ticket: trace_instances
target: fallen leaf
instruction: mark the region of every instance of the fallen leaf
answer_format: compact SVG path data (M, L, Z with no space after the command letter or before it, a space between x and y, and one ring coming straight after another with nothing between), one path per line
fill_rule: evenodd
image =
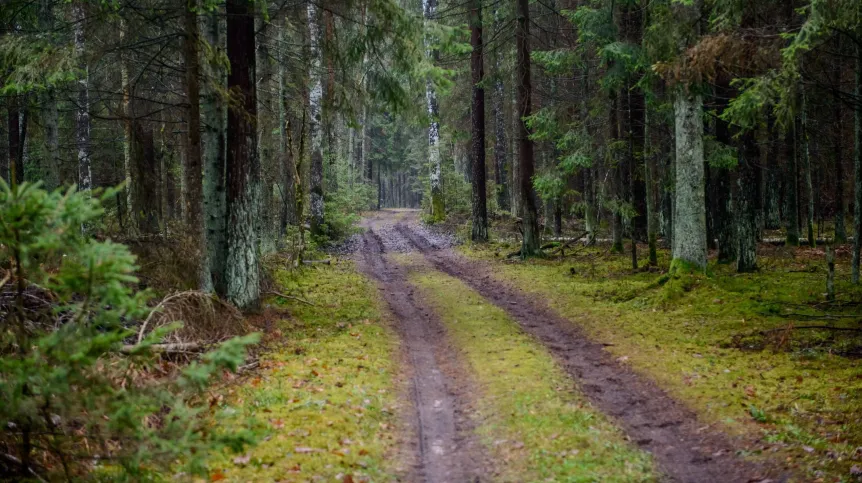
M226 479L226 476L221 472L215 472L210 475L210 481L220 481Z
M237 457L233 459L234 464L241 465L249 464L251 457L249 454L245 454L247 455Z

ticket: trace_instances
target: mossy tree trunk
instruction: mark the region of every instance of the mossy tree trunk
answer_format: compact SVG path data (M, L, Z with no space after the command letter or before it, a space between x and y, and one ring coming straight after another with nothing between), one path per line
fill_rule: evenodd
M506 211L510 210L509 175L507 171L507 140L504 109L505 93L503 80L502 55L497 48L493 50L494 82L492 94L492 106L494 117L494 130L495 134L494 149L496 194L498 209ZM494 16L494 31L495 35L500 32L501 26L498 7L495 7L493 12Z
M735 225L737 272L751 272L757 270L757 263L756 252L758 229L757 224L757 213L759 193L758 164L760 155L754 131L747 131L741 135L741 141L739 149L739 158L737 182L738 187L735 197Z
M681 90L675 95L674 106L676 147L675 174L675 213L673 225L673 264L699 270L705 270L707 255L705 195L702 99L699 94Z
M205 66L210 82L204 84L201 102L201 114L203 122L202 143L203 169L203 190L204 212L209 268L215 292L223 295L227 291L225 281L227 248L226 243L226 128L227 114L226 105L220 97L218 86L226 87L226 73L218 66L213 63L206 63ZM225 49L225 33L220 12L213 11L205 14L203 19L204 27L204 37L211 48Z
M440 153L439 114L439 109L436 90L430 78L426 83L426 96L427 112L429 120L428 137L428 150L430 170L430 192L431 200L430 207L432 221L442 221L445 217L445 207L442 186L442 162ZM423 0L423 10L426 26L436 17L437 0ZM437 60L438 52L433 47L434 39L426 34L426 54L432 62Z
M227 134L227 220L226 298L241 309L255 309L259 304L260 290L259 275L258 224L256 220L258 215L261 177L257 146L257 134L254 120L257 114L256 107L254 6L250 0L227 0L227 56L231 66L228 78L228 90L238 93L238 104L228 111Z
M532 180L534 173L534 144L530 138L525 119L532 114L532 90L530 68L530 47L529 43L530 31L529 0L517 0L516 11L517 89L517 130L519 158L519 179L520 187L519 192L523 233L521 255L523 257L541 255L540 245L541 245L535 196L532 184Z
M322 65L323 50L320 45L321 33L318 8L314 2L308 4L307 15L309 34L310 55L309 82L310 86L309 95L309 135L311 147L309 172L310 190L310 222L312 234L321 234L324 222L324 186L323 173L324 167L322 111L323 92Z

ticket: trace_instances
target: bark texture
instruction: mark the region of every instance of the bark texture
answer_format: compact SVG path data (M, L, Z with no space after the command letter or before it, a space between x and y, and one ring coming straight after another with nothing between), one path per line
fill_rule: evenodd
M318 15L318 8L315 3L310 2L307 8L311 62L309 76L310 81L309 102L309 136L311 144L310 185L310 222L312 233L321 234L324 222L323 145L322 106L323 96L322 61L323 51L320 44L321 31Z
M507 168L507 141L504 108L505 91L502 76L502 57L499 51L494 49L494 84L492 94L492 106L494 117L495 141L494 146L496 194L498 209L506 211L511 208ZM495 6L494 13L494 33L500 32L499 11Z
M231 68L228 78L228 89L238 96L238 103L228 111L227 138L227 223L226 298L241 309L252 309L259 305L260 287L259 282L258 233L256 220L259 213L260 165L257 150L257 140L255 123L256 115L255 51L254 8L250 0L227 0L227 55Z
M516 25L517 73L517 130L519 158L519 172L518 176L520 187L519 193L523 234L521 256L525 257L539 255L541 245L535 196L532 184L532 180L534 173L534 147L533 142L530 138L525 119L532 114L532 92L530 68L530 50L529 41L530 33L529 0L517 0Z
M854 112L854 232L852 266L852 282L857 285L860 280L860 248L862 248L862 104L857 103ZM862 97L862 45L856 44L855 82L854 93L857 99Z
M705 269L707 253L704 174L704 158L702 108L702 99L700 95L689 92L678 92L674 101L676 147L675 174L675 209L673 227L673 259L700 270Z
M430 206L432 221L442 221L445 217L445 207L442 188L442 169L439 145L440 141L439 130L439 109L436 90L432 82L429 79L426 83L426 96L427 112L429 119L428 139L429 145L430 185L430 193L431 199ZM436 17L437 0L423 0L423 9L426 26ZM426 34L425 42L426 46L426 55L434 62L439 55L433 47L434 39Z
M201 107L201 115L204 122L202 136L204 209L208 258L213 287L216 292L223 295L227 292L225 275L227 250L226 239L226 132L227 110L214 85L226 87L226 75L218 66L208 63L205 70L210 81L205 84ZM204 33L207 43L215 50L224 51L225 39L223 21L218 11L208 12L204 19Z
M83 1L79 0L73 4L74 28L74 49L80 73L78 84L76 117L76 125L75 130L77 151L78 185L79 190L85 191L93 188L92 181L90 150L90 126L89 103L89 72L87 60L84 55L85 41L85 27L86 15Z
M735 217L735 234L737 242L736 256L738 272L752 272L757 270L756 246L758 233L757 220L759 189L758 169L757 165L760 155L754 133L749 131L741 135L741 140L737 182L738 188L735 198L736 204Z
M470 14L471 42L472 50L471 57L472 91L471 123L472 131L472 223L471 240L475 242L488 242L488 225L486 191L485 142L485 93L482 84L484 77L484 71L481 0L474 0Z
M209 266L204 217L202 148L201 131L199 42L200 36L197 16L198 0L189 0L184 15L185 30L184 49L184 59L186 70L186 93L189 106L187 117L188 121L188 130L186 142L185 195L185 210L188 233L195 248L198 270L198 284L200 289L209 292L213 289Z

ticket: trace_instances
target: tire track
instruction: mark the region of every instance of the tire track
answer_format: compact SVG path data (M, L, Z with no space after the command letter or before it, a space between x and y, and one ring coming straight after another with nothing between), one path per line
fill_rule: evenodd
M478 482L487 473L484 462L487 461L479 446L473 441L471 424L466 416L467 403L464 396L470 393L468 381L463 377L454 352L445 342L445 329L432 311L420 305L414 297L414 291L407 281L404 268L391 264L383 257L384 245L380 236L370 228L362 237L362 269L376 281L391 311L395 316L405 347L406 357L410 366L412 396L416 414L418 466L408 481L423 481L429 483L449 483Z
M468 260L448 250L440 250L401 221L396 227L436 269L461 280L489 301L506 311L521 327L547 347L586 396L602 411L616 420L634 443L653 454L667 481L691 483L719 482L736 483L786 481L787 475L769 479L765 468L735 456L736 449L725 436L699 424L695 415L652 382L621 365L598 343L589 339L572 323L529 295L492 277L490 268L480 263Z

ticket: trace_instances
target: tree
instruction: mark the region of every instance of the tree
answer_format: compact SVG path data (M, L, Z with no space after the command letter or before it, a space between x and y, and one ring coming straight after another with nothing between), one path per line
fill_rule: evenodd
M312 233L321 234L324 221L323 151L322 102L323 98L322 67L323 50L320 45L320 28L317 8L314 3L308 3L308 23L311 61L309 69L310 88L309 93L309 136L311 141L310 188L310 216Z
M493 53L494 73L494 83L492 93L492 108L494 116L494 140L495 179L498 209L506 210L510 209L509 178L507 171L507 140L504 108L505 96L502 68L502 54L496 48ZM501 31L499 15L499 9L496 5L493 10L494 22L494 36L499 35Z
M439 109L436 89L430 77L426 82L426 94L427 112L429 125L428 130L428 152L430 168L430 198L431 218L435 221L442 221L445 217L445 207L443 199L442 182L442 170L439 143L440 143L440 134ZM437 0L423 0L423 7L426 30L430 28L432 22L436 16ZM430 63L437 60L439 54L434 46L436 40L426 31L425 38L426 55Z
M79 69L78 89L76 119L76 135L78 174L78 188L85 191L93 188L90 154L90 125L89 68L85 55L85 30L86 14L83 0L76 0L73 4L73 15L75 24L74 33L74 47Z
M483 84L484 76L484 61L483 52L481 0L474 0L470 13L471 45L473 50L471 56L472 92L471 121L472 157L472 223L471 240L475 242L486 242L488 238L488 222L486 200L485 134L485 97Z
M516 39L517 61L517 110L515 114L519 120L517 124L518 151L519 157L518 176L520 185L519 194L519 204L521 208L521 221L523 233L521 253L521 257L529 257L541 254L540 245L540 237L535 197L533 189L534 159L533 142L529 135L526 118L532 114L532 92L530 66L530 47L529 43L530 29L529 0L516 0Z
M227 129L227 189L226 198L227 220L226 298L241 309L254 309L259 303L260 293L258 239L258 207L260 188L260 162L257 151L257 134L255 126L256 106L256 85L254 11L253 4L248 0L226 0L227 24L227 56L231 68L228 77L228 88L237 104L228 110Z
M201 145L201 121L199 76L200 72L198 47L200 40L197 14L198 6L197 0L189 0L184 16L185 37L184 42L184 58L186 70L186 93L189 105L187 120L188 126L185 175L186 195L186 221L196 254L199 273L199 287L206 291L213 291L212 280L209 267L204 215L203 168Z

